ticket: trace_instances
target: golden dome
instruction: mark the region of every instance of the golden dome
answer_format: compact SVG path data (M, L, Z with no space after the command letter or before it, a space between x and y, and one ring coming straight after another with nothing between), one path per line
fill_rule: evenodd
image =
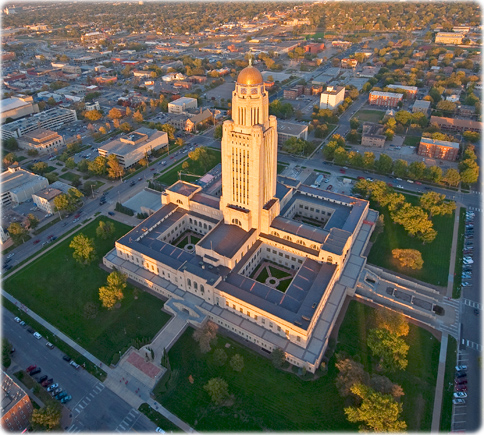
M247 85L254 85L263 83L263 78L260 72L256 67L248 66L241 71L238 76L237 81L238 84Z

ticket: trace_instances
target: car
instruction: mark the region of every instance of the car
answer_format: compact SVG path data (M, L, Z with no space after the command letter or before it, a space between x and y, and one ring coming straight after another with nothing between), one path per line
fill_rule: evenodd
M417 181L415 181L415 184L419 185L423 184L421 182Z
M41 383L47 379L48 377L48 375L43 375L39 378L38 382Z
M136 183L137 182L133 181L130 183L130 186L134 186Z
M64 403L62 404L66 403L72 399L72 396L70 395L69 395L65 396L65 397L61 399L61 403Z
M48 393L49 392L50 392L54 390L59 387L59 384L57 383L55 383L51 385L47 388Z
M166 165L168 163L166 161L162 161L161 163L162 165Z
M365 178L361 176L358 176L357 179L360 180L364 180Z
M18 317L16 317L14 318L15 322L20 323L21 321L22 320Z
M455 377L458 378L466 377L467 376L466 372L456 372Z
M41 339L42 337L42 335L40 333L36 332L34 332L33 335L36 339Z
M455 386L455 390L458 391L467 391L467 385L466 383L464 384L456 384Z
M31 377L32 376L41 372L41 368L39 367L36 368L30 372Z
M52 385L53 379L54 378L49 378L51 379L48 379L44 381L43 381L41 385L44 387L48 387L51 383Z
M62 392L64 390L60 387L58 388L57 388L51 392L52 396L54 396Z
M46 346L51 349L54 349L54 345L52 343L48 342L46 342Z
M165 432L162 428L158 427L154 430L158 433L164 434Z
M463 399L454 399L453 398L452 403L458 405L462 405L466 403L467 402Z
M79 370L80 367L81 366L73 361L69 361L71 362L69 364L75 368L77 370Z
M455 392L453 396L455 397L453 398L465 398L467 397L467 393L465 392Z
M339 172L345 174L346 171L344 169L340 169Z
M402 179L397 177L398 178L394 178L398 181L404 181Z
M32 328L30 326L28 329L27 327L27 332L28 332L32 334L36 331Z
M25 321L21 321L19 324L24 327L26 326L26 322Z
M54 397L58 400L61 400L62 399L68 395L68 393L64 391L63 391L59 393Z
M26 372L29 372L33 370L37 367L34 363L33 365L30 365L26 370Z
M7 258L9 259L13 257L15 254L16 253L11 252L13 253L8 254Z
M54 238L54 235L52 234L48 236L48 240L50 240Z
M110 212L109 210L108 215L113 216L115 215L115 213L111 211Z
M431 190L431 188L427 186L425 186L424 189L427 190Z
M71 360L71 358L69 356L65 355L64 354L62 358L64 358L62 359L68 362L72 361Z
M142 181L142 179L144 178L140 177L139 176L138 181Z
M33 243L34 245L39 243L40 241L40 239L36 239L36 241L35 239Z
M328 191L332 190L333 186L331 185L330 184L327 188Z
M369 177L367 177L366 180L371 182L372 180L373 182L373 178Z
M455 370L458 371L466 371L467 369L467 365L457 365L456 367L455 365Z

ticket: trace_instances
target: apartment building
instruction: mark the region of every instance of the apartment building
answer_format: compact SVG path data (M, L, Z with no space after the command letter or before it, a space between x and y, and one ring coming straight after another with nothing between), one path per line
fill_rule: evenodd
M329 109L333 110L341 104L343 103L345 95L345 87L341 86L328 86L326 90L321 93L320 100L320 109Z
M372 91L369 95L369 104L374 105L388 107L397 107L398 103L402 101L403 97L403 94L399 93L384 92L376 91Z
M422 137L419 144L418 151L418 155L426 157L440 159L442 160L455 161L457 158L459 150L459 143L455 142L436 140Z

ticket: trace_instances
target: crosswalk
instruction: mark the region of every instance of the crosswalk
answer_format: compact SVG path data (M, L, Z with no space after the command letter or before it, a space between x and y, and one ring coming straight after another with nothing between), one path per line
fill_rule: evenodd
M93 388L92 392L91 392L83 397L75 406L73 410L76 414L77 415L81 413L90 403L94 398L97 395L104 390L105 386L101 383L97 383Z
M482 351L482 345L479 344L469 340L463 339L461 339L462 346L463 345L467 347L465 348L470 348L480 352Z
M481 192L479 191L475 191L471 190L470 193L475 194L481 194Z
M66 431L66 432L73 433L77 433L83 431L84 431L84 425L80 422L77 421L71 425Z
M463 299L465 305L475 308L476 308L480 310L482 306L480 303L473 301L472 301L468 299Z
M120 432L125 432L131 429L131 428L139 417L140 416L140 412L139 412L133 408L117 427L114 432L122 433Z
M468 210L472 211L476 211L479 212L482 210L479 208L470 206L469 205Z
M452 306L456 308L459 308L460 306L460 300L456 299L446 299L443 301L443 305L447 305Z

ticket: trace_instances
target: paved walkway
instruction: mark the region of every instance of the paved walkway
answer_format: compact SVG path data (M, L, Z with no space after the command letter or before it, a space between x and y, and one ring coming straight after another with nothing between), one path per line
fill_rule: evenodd
M443 394L444 392L444 380L446 360L447 349L448 339L448 335L444 333L441 340L441 347L439 357L439 364L438 368L437 381L435 391L434 405L432 417L431 432L439 432L440 426L441 415Z
M455 212L456 218L454 221L453 235L452 242L451 254L449 272L449 277L447 287L447 291L446 293L447 297L452 298L454 282L455 274L455 262L457 254L458 239L459 231L460 212L460 208L465 206L459 203L456 203L456 208Z

